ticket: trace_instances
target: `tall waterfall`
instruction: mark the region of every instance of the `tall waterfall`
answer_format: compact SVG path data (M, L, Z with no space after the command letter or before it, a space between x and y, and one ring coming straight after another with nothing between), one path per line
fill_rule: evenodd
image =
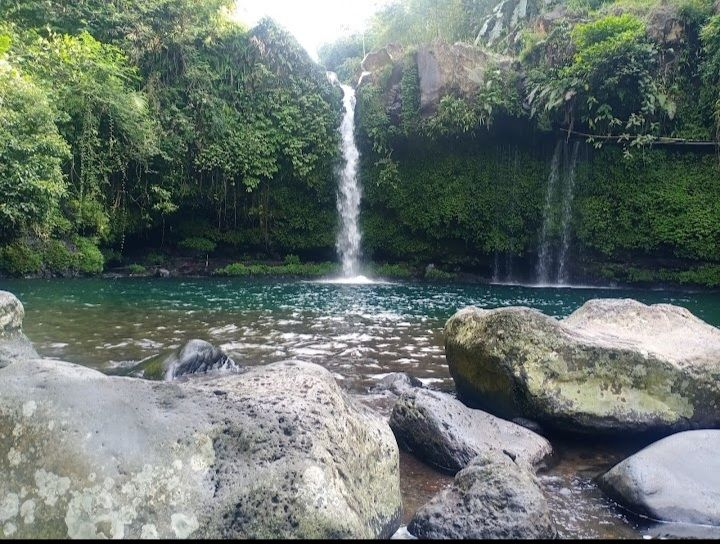
M341 220L341 227L336 242L336 247L342 263L343 278L353 278L359 275L359 266L361 239L361 235L358 223L361 195L361 191L358 181L359 152L355 142L354 129L354 117L356 101L354 88L340 83L335 73L328 72L328 78L334 86L339 86L343 92L343 99L344 113L340 130L342 138L342 153L345 164L340 176L337 199L337 207Z
M562 234L557 279L557 284L564 285L568 283L567 258L570 246L570 241L571 233L570 228L572 212L572 205L574 197L575 177L575 173L580 143L577 140L574 144L572 154L569 165L566 169L566 184L563 201L562 218Z
M575 178L580 142L575 142L572 147L572 152L562 141L558 141L554 151L546 190L543 221L538 250L538 259L536 267L536 284L541 285L567 285L569 280L568 269L568 259L571 242L571 230L572 206L574 198ZM557 237L552 231L557 231L558 225L560 229ZM560 214L559 221L556 221L559 209ZM560 201L555 197L558 192ZM559 246L556 244L559 235Z
M546 191L543 222L540 238L538 257L538 261L536 267L536 280L538 284L543 285L548 284L550 280L550 269L552 265L552 258L549 232L552 222L552 212L553 196L556 190L558 183L560 167L560 160L563 146L562 141L558 141L556 145L552 160Z

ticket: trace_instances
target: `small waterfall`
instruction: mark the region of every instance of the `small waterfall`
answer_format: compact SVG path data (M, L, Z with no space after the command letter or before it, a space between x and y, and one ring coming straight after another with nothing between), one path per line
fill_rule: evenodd
M571 239L571 232L570 228L572 215L572 206L574 197L575 179L575 174L580 144L577 140L573 145L572 157L566 171L566 184L564 194L562 216L562 232L557 279L557 283L564 286L568 283L567 260Z
M569 281L568 268L568 259L571 242L571 225L577 163L580 146L580 142L575 142L570 152L567 143L560 141L555 146L546 192L542 230L541 230L536 269L536 284L541 285L567 285ZM559 190L561 202L556 201L555 195ZM556 231L559 225L560 230L558 235L553 235L552 231ZM559 209L560 218L556 217ZM559 246L557 239L559 235Z
M552 255L549 235L549 231L552 224L552 212L553 196L556 190L558 184L560 168L560 160L563 148L562 141L558 141L555 148L552 160L550 172L547 184L544 210L543 223L540 238L537 267L536 268L536 282L541 285L548 284L550 280L550 269L552 265Z
M356 101L354 88L340 83L335 73L328 72L327 77L334 86L339 86L343 92L343 99L344 113L340 131L342 138L342 153L345 164L340 176L337 200L337 207L341 220L341 229L336 240L336 247L342 263L343 278L353 278L359 275L359 266L361 235L358 223L360 208L361 192L358 181L359 152L355 142L354 129L354 117Z
M499 283L500 281L499 257L499 254L496 250L494 253L493 271L492 282L495 283Z

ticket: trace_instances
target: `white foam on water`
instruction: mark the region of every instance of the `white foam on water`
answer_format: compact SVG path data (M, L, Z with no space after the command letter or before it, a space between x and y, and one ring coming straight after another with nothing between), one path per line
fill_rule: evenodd
M386 284L390 284L390 282L372 279L362 275L355 275L357 276L345 277L325 278L312 282L315 283L344 285L363 285Z

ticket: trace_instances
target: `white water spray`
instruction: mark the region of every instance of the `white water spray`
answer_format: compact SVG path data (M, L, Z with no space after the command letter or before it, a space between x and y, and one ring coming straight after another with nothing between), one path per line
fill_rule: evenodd
M358 223L360 208L361 192L358 179L359 152L355 141L354 130L354 117L356 101L354 88L340 83L335 73L327 72L328 79L335 86L339 86L343 92L343 99L344 113L340 131L342 138L342 153L345 164L341 172L337 198L337 207L341 220L341 228L336 241L336 246L342 265L342 275L345 280L355 278L368 280L359 275L359 267L361 240L361 235Z

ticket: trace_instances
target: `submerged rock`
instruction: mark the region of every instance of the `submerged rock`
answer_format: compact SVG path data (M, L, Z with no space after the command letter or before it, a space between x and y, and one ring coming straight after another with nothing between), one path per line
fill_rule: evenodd
M0 510L0 537L27 538L363 538L390 537L398 528L401 509L399 482L399 451L386 421L348 399L328 371L316 365L289 361L251 369L243 374L226 374L175 382L157 382L105 375L92 369L60 361L17 356L0 369ZM17 304L4 294L3 308L9 308L8 299L15 305L15 318L4 320L15 333L22 318Z
M553 538L557 535L546 500L539 483L529 467L522 462L512 460L508 455L496 450L490 450L477 457L464 469L457 474L452 485L434 497L415 514L408 526L408 531L414 536L425 539L526 539Z
M700 426L720 426L720 330L705 323L683 308L665 304L649 306L630 299L601 299L590 301L564 320L557 320L532 309L520 307L485 310L470 307L456 313L445 326L445 347L449 368L461 399L507 418L524 417L538 421L542 426L571 431L631 432L646 431L670 432Z
M423 460L445 471L454 473L462 469L475 457L490 450L505 451L513 458L518 458L531 465L538 465L552 453L552 447L546 439L523 427L493 416L483 411L470 409L449 395L440 392L417 388L404 393L395 404L390 420L390 425L401 447L413 453Z
M143 361L130 371L130 375L147 379L171 381L181 376L218 371L238 371L242 368L237 364L226 354L222 350L203 340L194 339L187 342L182 348L169 354L162 354Z
M649 446L615 466L599 479L600 487L612 498L633 512L660 521L677 522L720 526L720 448L720 430L698 430L674 434Z

